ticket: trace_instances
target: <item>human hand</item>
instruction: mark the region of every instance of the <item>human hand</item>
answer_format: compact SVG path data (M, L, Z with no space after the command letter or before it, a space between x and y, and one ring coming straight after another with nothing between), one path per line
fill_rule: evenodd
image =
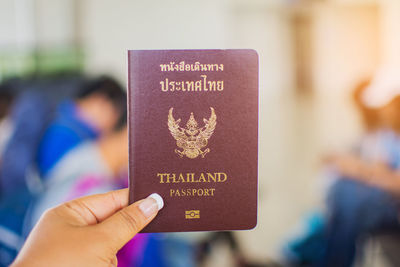
M356 180L363 183L367 184L371 186L377 187L389 192L399 195L400 193L400 174L396 171L392 170L388 165L382 162L372 162L368 163L364 162L356 156L349 154L351 155L331 155L325 158L325 163L331 164L336 167L339 173L343 175L343 178Z
M14 267L27 266L117 266L116 253L154 218L159 210L163 207L163 199L157 194L153 194L145 199L128 206L128 188L101 194L85 197L71 201L49 210L44 214L32 231L12 266Z
M360 158L354 155L350 154L332 154L323 158L323 162L327 164L333 165L337 170L338 172L348 178L352 178L356 179L361 177L365 175L365 171L363 162Z

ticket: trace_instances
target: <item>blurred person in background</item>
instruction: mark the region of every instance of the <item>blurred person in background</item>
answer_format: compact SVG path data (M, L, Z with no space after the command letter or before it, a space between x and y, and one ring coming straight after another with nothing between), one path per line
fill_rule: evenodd
M60 159L48 173L46 184L46 190L38 196L27 215L25 220L27 223L25 231L28 234L44 212L48 209L70 200L91 194L102 193L112 190L123 188L127 186L128 148L128 141L127 130L126 126L119 130L104 136L95 141L91 140L85 141L73 148ZM118 255L118 260L119 266L139 266L145 243L147 239L147 235L138 235L122 249ZM122 122L126 125L126 120Z
M104 136L95 141L91 140L85 141L73 148L62 157L47 174L46 189L42 194L40 194L28 212L25 220L27 223L24 233L29 233L44 212L48 209L70 200L89 195L127 187L128 149L128 144L127 127ZM119 251L117 256L118 260L118 266L133 266L137 267L144 266L195 266L193 265L187 265L184 260L182 243L178 249L169 247L169 251L176 249L180 252L180 263L183 259L183 265L169 265L167 260L170 256L165 253L166 245L164 240L168 240L171 245L171 238L166 239L160 235L154 234L138 234ZM177 239L172 239L175 245Z
M8 141L11 136L12 132L12 123L10 117L11 109L15 96L15 92L10 85L6 83L2 83L0 86L0 167L1 165L1 159L6 146Z
M38 196L33 205L32 212L29 214L31 223L27 227L32 228L45 210L65 202L82 196L110 191L127 186L126 180L126 176L128 164L128 145L127 128L126 127L102 137L95 141L89 140L83 142L65 154L52 169L48 174L48 178L45 182L46 190Z
M114 130L123 127L126 120L126 94L122 87L113 79L109 77L103 76L98 78L89 80L78 93L74 100L64 100L58 107L55 117L45 132L39 147L37 157L37 163L40 175L45 179L47 174L66 153L84 141L89 140L94 140L100 136L108 134Z
M22 228L24 216L33 196L33 192L38 180L33 173L34 162L37 151L37 146L42 135L51 112L51 106L45 96L40 91L27 90L21 91L19 81L12 86L13 90L20 92L15 98L7 118L13 126L9 137L2 152L2 161L0 167L0 266L6 266L12 261L23 242L22 232Z
M375 78L362 94L362 101L367 108L378 111L377 120L378 124L374 125L375 130L372 135L367 136L357 153L331 155L326 161L333 166L343 179L338 180L331 188L327 204L328 211L327 224L325 235L327 242L327 247L318 266L353 266L355 259L356 253L363 255L360 244L373 234L386 233L400 233L399 213L400 193L400 182L399 178L400 162L400 81L398 73L392 75L383 71Z
M65 100L59 104L56 112L53 111L54 102L45 89L46 78L35 87L35 81L28 80L14 104L10 116L14 126L13 132L5 147L3 164L0 169L0 182L1 186L0 203L0 266L7 266L14 258L25 238L23 230L24 220L26 213L34 198L47 190L47 182L46 175L59 160L75 147L86 140L92 140L110 133L116 129L122 128L126 123L126 95L121 86L111 78L102 76L98 78L88 80L78 92L77 96L71 100ZM62 88L63 82L54 82L51 86L53 91Z
M326 203L326 212L319 218L313 217L311 224L311 231L303 238L289 244L288 260L291 265L298 266L324 266L344 267L353 265L357 254L362 255L361 244L372 234L386 231L395 232L400 232L400 227L398 217L399 212L398 205L400 195L393 183L400 183L397 172L400 168L400 82L389 78L385 74L377 76L371 83L362 83L356 90L354 95L356 104L362 116L366 131L356 148L351 153L343 154L332 154L324 159L328 170L327 177L331 180ZM400 186L396 186L399 191Z

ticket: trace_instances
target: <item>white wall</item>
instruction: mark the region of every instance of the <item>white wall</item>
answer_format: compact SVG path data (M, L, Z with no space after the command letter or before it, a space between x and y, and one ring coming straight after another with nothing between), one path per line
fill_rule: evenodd
M197 49L220 48L256 48L260 54L262 81L267 91L278 91L292 86L291 81L290 55L288 37L288 26L284 17L275 14L275 10L270 10L268 5L262 4L258 1L249 1L245 6L243 1L233 2L229 0L216 1L212 0L197 1L193 0L159 0L141 1L133 0L129 1L121 0L110 1L104 0L85 0L82 5L84 17L82 21L82 40L85 45L88 62L87 69L91 73L108 72L116 75L125 82L126 58L126 49Z
M380 61L380 27L379 29L380 21L378 5L355 5L351 6L343 5L327 5L316 6L313 13L313 60L314 87L316 91L345 92L351 91L362 80L372 76Z
M30 50L37 45L43 47L65 46L75 43L75 29L74 0L59 0L55 1L49 0L0 0L0 48L11 50Z
M87 0L83 2L81 38L84 44L87 57L87 71L93 73L106 72L114 74L125 82L126 62L126 50L131 49L153 49L208 48L225 47L225 39L224 32L226 28L224 21L224 13L221 6L214 7L213 1L176 0L168 1L158 1L116 0L112 1L102 0Z
M15 49L31 49L33 46L35 41L33 20L34 22L34 0L17 0L13 1L7 0L0 0L0 49L4 49L8 50Z
M35 33L37 41L37 45L43 48L63 47L75 44L75 21L76 17L74 4L75 4L74 0L34 0L35 4Z
M394 66L395 67L400 67L400 0L381 0L382 4L381 14L382 14L381 20L382 30L382 65Z

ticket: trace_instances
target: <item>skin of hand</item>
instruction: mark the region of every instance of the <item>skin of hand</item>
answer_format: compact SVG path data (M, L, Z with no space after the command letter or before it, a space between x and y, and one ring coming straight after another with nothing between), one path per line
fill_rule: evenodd
M325 162L334 165L342 175L346 178L356 180L382 189L396 196L400 196L400 173L392 169L388 166L380 162L367 163L362 160L358 157L354 155L349 154L347 155L332 155L326 158L325 157Z
M329 164L334 165L341 174L349 177L354 178L365 175L362 162L357 156L350 154L344 154L340 155L338 154L334 154L332 155L327 156L329 157L325 157L324 162Z
M80 198L66 203L46 211L32 231L12 266L12 267L27 266L117 266L116 253L129 241L150 222L154 219L158 212L163 206L162 198L157 194L153 194L143 200L134 203L128 206L128 188L101 194Z

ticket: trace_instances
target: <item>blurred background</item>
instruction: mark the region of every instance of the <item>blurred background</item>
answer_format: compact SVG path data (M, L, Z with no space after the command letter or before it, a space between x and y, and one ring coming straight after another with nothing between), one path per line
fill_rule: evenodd
M345 151L354 146L364 132L363 123L352 97L355 89L360 83L372 79L382 70L395 70L400 68L400 1L396 0L152 0L145 1L130 0L0 0L0 83L10 83L19 92L31 87L46 87L47 92L59 101L75 92L84 79L105 74L113 77L122 85L126 84L127 49L173 49L252 48L258 51L260 59L260 133L259 156L259 222L255 230L234 233L234 243L240 248L241 260L255 264L285 264L285 244L307 228L302 223L311 211L323 209L326 185L321 176L321 157L329 152ZM203 235L187 237L175 237L203 243L212 248L202 264L206 266L235 266L237 260L232 254L230 236L215 244ZM375 246L369 252L363 266L390 266Z

